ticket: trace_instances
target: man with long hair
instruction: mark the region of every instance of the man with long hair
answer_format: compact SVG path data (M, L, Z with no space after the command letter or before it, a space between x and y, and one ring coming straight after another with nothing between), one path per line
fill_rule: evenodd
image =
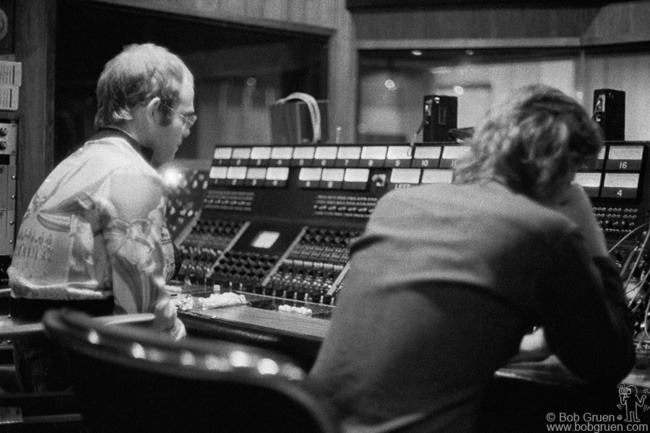
M538 85L522 88L488 114L469 143L469 153L455 164L453 184L430 184L391 192L379 201L364 232L351 246L350 268L344 280L330 328L309 379L337 405L350 432L476 432L479 407L496 370L517 355L524 336L534 327L540 327L541 344L532 351L535 355L553 353L574 373L592 384L616 384L630 371L635 358L630 317L617 267L608 256L604 237L585 191L573 182L578 168L596 157L603 144L599 128L576 101L554 88Z

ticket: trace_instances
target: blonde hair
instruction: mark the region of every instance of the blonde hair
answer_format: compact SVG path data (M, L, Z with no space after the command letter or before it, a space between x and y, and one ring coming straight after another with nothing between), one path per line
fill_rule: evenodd
M469 141L470 151L456 162L454 169L454 182L460 184L497 180L513 190L540 201L552 199L570 180L577 169L595 158L603 145L602 131L579 103L557 89L542 85L530 85L517 90L501 104L490 110Z
M194 78L188 68L180 58L163 47L151 43L127 45L122 52L106 63L97 83L96 94L98 107L94 122L96 128L118 123L123 120L131 119L130 109L139 104L144 103L156 97L161 97L161 108L168 124L171 120L171 108L178 98L183 80L189 80L193 86Z

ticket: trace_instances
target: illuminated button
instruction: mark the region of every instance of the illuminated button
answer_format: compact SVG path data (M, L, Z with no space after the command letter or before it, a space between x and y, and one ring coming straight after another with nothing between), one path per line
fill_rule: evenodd
M209 175L210 179L212 179L214 185L222 185L226 183L228 167L223 167L220 166L216 167L211 167Z
M349 168L358 167L361 153L361 146L339 146L338 151L337 158L335 162L335 166L338 167Z
M602 173L596 172L578 172L576 175L575 180L578 184L582 186L588 196L593 197L599 197L600 192L600 188L602 177Z
M243 185L245 181L246 177L247 168L238 166L232 166L228 168L227 177L227 184L229 185L236 186Z
M422 170L415 168L406 168L402 169L396 168L392 170L390 178L390 183L394 185L401 184L419 184Z
M318 146L315 151L314 160L314 166L325 167L332 167L334 166L338 150L338 147L334 146Z
M325 168L323 170L321 179L319 185L320 188L327 189L341 189L343 184L344 174L345 169L339 168Z
M455 146L449 145L444 147L442 153L440 164L440 168L448 168L452 167L455 161L469 151L469 146Z
M423 169L422 177L421 184L440 183L452 183L453 171L450 169Z
M231 157L231 165L238 166L244 166L248 165L250 160L251 148L247 147L243 147L239 148L234 148Z
M605 170L635 171L639 171L641 168L641 164L643 159L644 145L625 146L611 145L610 144L607 159L605 166Z
M256 167L250 167L247 172L244 184L247 186L257 187L264 186L267 170L266 168Z
M289 167L269 167L266 174L265 186L270 187L282 187L286 186L289 175Z
M352 168L350 169L345 169L343 183L343 189L348 190L366 190L368 183L370 170L363 168Z
M293 153L290 165L296 167L309 167L313 166L313 162L315 151L315 146L298 146L300 147L295 147Z
M387 167L402 167L406 168L410 167L411 159L411 150L410 146L389 146L388 148L385 165Z
M232 154L232 147L222 147L216 146L213 156L213 165L219 165L221 166L226 165L230 165L230 162Z
M299 187L304 188L318 188L321 179L322 173L323 168L308 168L304 167L300 169L299 178Z
M271 156L271 147L266 146L264 147L256 146L251 149L250 160L250 164L248 165L260 167L265 167L269 165Z
M606 173L604 179L601 197L614 198L637 198L639 185L640 175L637 173Z
M436 168L439 166L439 162L442 149L442 147L438 146L428 146L423 145L415 147L413 158L411 162L411 167L418 168Z
M283 147L272 147L269 165L272 167L284 167L289 166L293 153L293 147L281 146Z
M361 167L383 167L384 165L387 152L387 146L365 146L362 148L359 165Z

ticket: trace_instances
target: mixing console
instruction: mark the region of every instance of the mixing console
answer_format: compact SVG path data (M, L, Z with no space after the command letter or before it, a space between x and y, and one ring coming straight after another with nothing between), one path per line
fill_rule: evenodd
M266 294L282 292L284 297L320 303L333 304L332 294L339 284L349 258L348 245L352 238L357 237L360 233L355 231L327 229L310 227L305 230L299 242L285 259L277 270L268 280Z
M608 239L615 241L634 230L642 224L647 222L648 214L650 210L650 178L645 175L645 169L649 143L643 142L608 142L599 155L597 160L591 166L585 167L578 173L577 178L592 199L597 217Z
M185 189L172 200L172 209L168 216L174 237L183 259L177 279L187 287L219 288L245 294L251 305L263 308L308 312L319 317L327 317L334 307L343 283L349 258L348 247L351 241L360 235L378 200L391 189L411 187L426 183L451 182L453 161L467 151L467 146L455 143L425 143L412 148L406 144L382 145L364 145L228 146L215 148L211 170L188 172L183 183ZM646 305L645 294L648 290L643 279L648 272L645 251L641 251L650 207L650 176L644 175L649 142L608 142L594 164L583 167L576 178L591 197L599 220L623 270L634 273L629 282L636 284Z
M204 282L205 278L211 275L215 264L231 243L245 227L245 223L240 221L233 221L207 220L199 219L189 234L180 245L179 249L183 257L178 277L183 280L188 279L192 283Z
M173 239L183 238L186 232L192 229L193 225L199 217L203 206L205 190L209 187L209 179L207 173L199 170L195 170L184 173L173 170L169 170L165 175L165 181L174 187L168 197L169 203L167 215L168 228Z

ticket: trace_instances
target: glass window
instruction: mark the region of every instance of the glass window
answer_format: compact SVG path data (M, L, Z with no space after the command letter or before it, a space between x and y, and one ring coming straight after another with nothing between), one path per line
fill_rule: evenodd
M271 143L269 104L296 91L308 93L319 99L327 98L327 36L216 21L208 19L162 13L135 8L72 0L58 0L57 5L55 87L55 159L56 164L71 153L94 133L93 120L96 109L95 86L105 62L121 51L122 47L131 43L153 42L166 47L181 57L192 71L195 78L195 110L199 119L177 153L176 158L210 160L216 144Z
M464 50L364 50L360 51L359 82L358 137L360 142L410 141L422 122L424 95L434 94L456 96L458 100L457 124L459 128L475 126L490 107L511 89L531 83L542 83L556 87L579 100L588 111L592 113L594 90L605 88L625 91L625 140L650 140L650 105L647 101L650 96L650 79L647 72L650 67L650 51L637 46L619 46L591 48L552 48ZM421 132L415 140L423 140Z

